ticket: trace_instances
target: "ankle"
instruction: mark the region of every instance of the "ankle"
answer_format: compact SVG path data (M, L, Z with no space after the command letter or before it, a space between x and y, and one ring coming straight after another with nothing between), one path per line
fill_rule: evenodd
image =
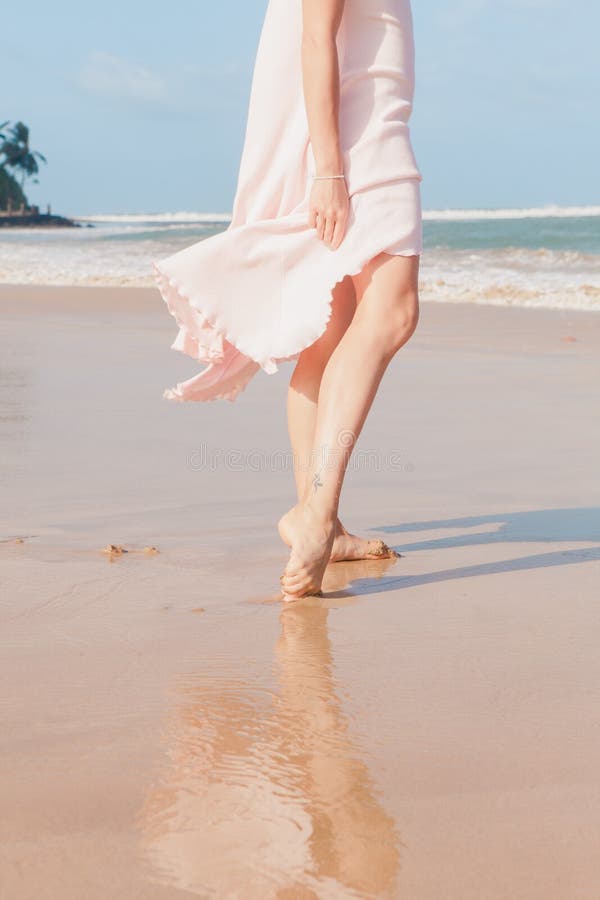
M303 500L298 504L303 513L309 516L314 523L324 528L328 531L335 531L337 527L337 511L328 509L321 504L314 503L314 499L310 497Z

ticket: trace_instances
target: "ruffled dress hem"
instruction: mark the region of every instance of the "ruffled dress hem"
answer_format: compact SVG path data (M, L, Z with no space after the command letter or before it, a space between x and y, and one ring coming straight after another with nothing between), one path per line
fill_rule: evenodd
M202 372L164 392L164 398L174 401L236 399L259 369L273 375L281 362L293 360L323 335L331 317L334 289L345 277L358 275L372 258L383 252L402 256L420 255L422 246L419 178L398 179L395 197L389 184L352 195L348 230L338 250L331 251L307 224L306 209L279 219L243 224L199 243L189 263L185 258L192 248L152 264L156 284L179 328L172 348L208 365ZM263 259L251 259L257 245L274 240L278 252L266 251L268 259L279 256L278 277L262 276ZM242 296L237 306L231 303L232 283L239 293L244 285L251 297L260 301L251 322L243 314ZM220 238L224 248L213 249ZM233 281L224 281L234 271ZM197 285L205 284L202 293Z

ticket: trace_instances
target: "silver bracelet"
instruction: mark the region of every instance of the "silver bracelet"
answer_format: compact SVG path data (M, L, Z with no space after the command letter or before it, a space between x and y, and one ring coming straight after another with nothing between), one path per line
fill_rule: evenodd
M316 175L312 176L313 180L328 179L344 179L346 175L342 174L337 174L339 175L324 175L320 176Z

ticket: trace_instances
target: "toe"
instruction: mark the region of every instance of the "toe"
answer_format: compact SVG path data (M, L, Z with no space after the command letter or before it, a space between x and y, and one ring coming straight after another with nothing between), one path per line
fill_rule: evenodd
M306 595L306 592L300 588L289 587L285 587L283 590L284 595L294 599L298 599Z
M305 574L299 574L293 577L285 578L281 583L282 590L286 593L296 596L307 596L313 594L316 587L312 579Z
M281 585L287 586L296 585L300 583L307 583L310 579L309 574L303 566L289 571L287 569L280 578Z
M304 579L305 577L304 573L300 571L296 571L292 572L284 572L280 579L281 583L287 584L297 582Z
M306 579L299 575L295 575L290 577L284 577L281 581L281 586L284 591L296 593L306 585Z

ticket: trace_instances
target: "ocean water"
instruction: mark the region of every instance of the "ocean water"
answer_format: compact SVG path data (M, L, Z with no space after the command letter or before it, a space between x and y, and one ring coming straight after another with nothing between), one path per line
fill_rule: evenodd
M420 291L422 299L437 301L600 310L600 206L579 207L548 207L533 209L430 210L424 212L424 248L420 272ZM18 229L0 230L0 283L102 285L152 285L151 262L225 229L230 221L227 214L180 212L142 215L101 215L77 219L87 227L69 230Z

